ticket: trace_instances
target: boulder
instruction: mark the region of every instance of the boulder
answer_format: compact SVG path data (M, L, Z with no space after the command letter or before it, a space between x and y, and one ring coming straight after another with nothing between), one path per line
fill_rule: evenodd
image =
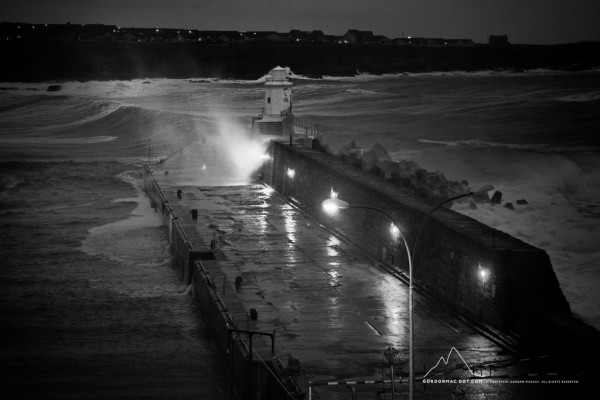
M372 151L367 151L362 155L361 160L362 169L367 171L374 167L378 164L379 160L376 154Z
M401 175L400 170L398 163L396 163L392 161L379 161L376 165L386 173L386 177L391 179L392 175Z
M487 203L491 201L488 193L486 192L482 193L480 193L476 194L472 197L475 202L482 203Z
M520 199L515 202L519 205L525 205L529 203L524 199Z
M349 154L354 151L361 149L357 146L355 141L353 141L345 145L340 148L338 154L342 155L343 154Z
M502 198L502 192L498 191L496 191L493 195L490 201L492 204L501 204Z
M381 144L377 143L369 150L376 154L377 158L381 161L389 161L392 159L387 151Z
M367 171L372 174L378 176L382 178L385 178L385 172L377 166L376 165L367 170Z
M504 204L504 207L508 209L513 210L515 209L513 204L510 202L508 202Z

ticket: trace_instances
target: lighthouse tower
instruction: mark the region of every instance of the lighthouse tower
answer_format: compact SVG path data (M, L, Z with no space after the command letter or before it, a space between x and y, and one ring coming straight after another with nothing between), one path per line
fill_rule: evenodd
M275 136L284 136L290 133L290 125L293 118L292 109L292 82L287 79L287 73L286 69L278 66L270 71L265 80L265 94L264 103L261 115L253 118L253 129L262 135Z
M265 85L265 98L263 115L271 117L277 117L287 113L291 112L292 98L292 82L287 80L286 69L278 66L270 71L266 78Z

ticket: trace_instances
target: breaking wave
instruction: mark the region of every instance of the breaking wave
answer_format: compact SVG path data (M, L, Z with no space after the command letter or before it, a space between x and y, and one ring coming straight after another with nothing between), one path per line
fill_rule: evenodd
M575 103L592 102L600 101L600 91L590 91L586 92L583 92L566 95L555 98L556 101L571 103Z
M480 148L501 148L513 150L519 150L543 152L595 152L600 151L600 146L559 146L542 143L543 144L527 144L507 143L491 142L478 139L464 140L449 141L425 139L418 139L419 142L423 143L434 144L449 147Z

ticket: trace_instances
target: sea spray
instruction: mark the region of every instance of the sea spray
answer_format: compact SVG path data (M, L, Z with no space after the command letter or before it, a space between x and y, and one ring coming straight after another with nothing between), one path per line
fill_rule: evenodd
M264 160L263 156L269 141L259 136L254 136L240 125L231 120L224 118L218 118L218 131L224 147L229 157L229 161L234 165L237 172L241 177L245 176L249 182L251 174L257 170L262 164Z
M216 132L207 132L206 136L198 132L199 138L194 142L181 148L167 157L161 164L152 166L158 173L169 174L171 184L203 186L220 185L236 185L247 184L251 182L253 173L262 165L268 141L261 137L254 135L245 127L233 119L217 113L213 115Z

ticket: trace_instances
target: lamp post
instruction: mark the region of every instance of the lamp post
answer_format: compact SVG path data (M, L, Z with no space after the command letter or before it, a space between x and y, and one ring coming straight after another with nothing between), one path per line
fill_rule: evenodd
M396 226L406 250L409 267L409 285L408 300L409 322L409 400L414 400L414 335L413 312L413 259L415 252L418 239L428 219L435 211L448 202L461 198L475 195L487 192L494 189L492 185L486 185L479 190L472 192L470 191L444 200L436 205L425 217L419 226L412 248L412 253L404 233L400 226L390 214L383 210L376 207L365 205L358 205L350 204L338 198L336 193L332 190L330 198L323 201L322 206L325 211L331 214L341 209L354 208L368 209L384 215Z

